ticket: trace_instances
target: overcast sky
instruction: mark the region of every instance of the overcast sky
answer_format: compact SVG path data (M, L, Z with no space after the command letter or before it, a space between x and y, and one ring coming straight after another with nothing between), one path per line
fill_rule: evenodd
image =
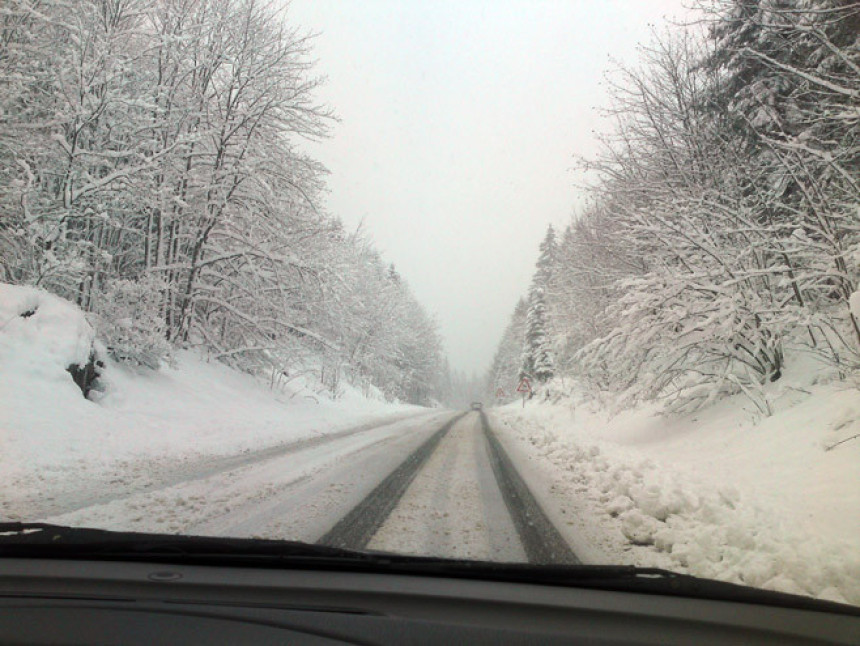
M603 127L595 107L606 104L602 78L612 58L635 63L637 42L647 42L652 27L681 12L682 0L569 0L517 2L506 0L291 0L289 11L291 22L320 34L315 41L316 72L328 78L319 95L340 116L329 140L307 144L308 152L330 169L328 207L352 229L361 221L386 259L394 263L421 303L438 319L452 367L481 373L488 367L516 301L529 287L539 244L549 223L563 228L581 197L575 185L574 157L595 152L594 130Z

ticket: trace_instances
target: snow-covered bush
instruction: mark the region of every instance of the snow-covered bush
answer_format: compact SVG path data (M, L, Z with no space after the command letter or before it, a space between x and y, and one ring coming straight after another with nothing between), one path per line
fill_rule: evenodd
M165 361L170 361L172 348L166 338L164 318L161 313L161 302L164 284L156 278L148 276L136 281L121 279L113 280L105 287L91 315L98 330L99 336L105 344L111 356L119 361L156 369Z

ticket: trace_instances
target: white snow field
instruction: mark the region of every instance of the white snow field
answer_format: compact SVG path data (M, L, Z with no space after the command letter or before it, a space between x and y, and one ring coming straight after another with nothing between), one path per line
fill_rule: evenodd
M173 485L126 495L47 518L49 522L65 525L95 527L114 530L280 539L315 542L374 488L385 473L394 469L438 428L443 412L393 422L317 445L304 447L265 459L252 461L202 477L193 477Z
M274 391L253 378L187 352L178 355L175 367L162 367L159 371L135 370L110 361L104 373L105 392L92 395L97 401L86 400L66 369L70 363L86 363L95 334L78 307L38 289L0 284L0 492L0 518L29 520L54 507L59 509L78 500L144 488L166 472L186 468L193 472L198 464L215 456L228 456L349 428L374 420L392 420L427 410L422 408L368 399L350 388L335 402L298 385Z
M860 393L854 383L814 384L815 365L801 362L768 393L777 411L770 417L756 416L743 396L729 398L695 414L670 419L657 415L655 407L643 407L614 416L577 396L554 403L530 401L524 410L518 402L492 411L492 417L510 452L524 462L531 487L582 558L590 562L625 562L689 572L696 575L858 604L860 597L860 437Z

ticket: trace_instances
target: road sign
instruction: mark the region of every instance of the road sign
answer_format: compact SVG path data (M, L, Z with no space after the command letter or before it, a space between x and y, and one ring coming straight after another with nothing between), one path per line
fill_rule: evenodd
M532 393L531 383L527 377L523 377L520 382L516 390L517 392L522 393L523 408L525 407L526 399L531 397Z
M505 397L505 392L502 388L498 388L496 392L496 397L500 399Z

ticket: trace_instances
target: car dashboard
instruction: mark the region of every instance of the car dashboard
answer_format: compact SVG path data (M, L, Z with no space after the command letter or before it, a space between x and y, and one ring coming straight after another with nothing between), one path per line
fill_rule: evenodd
M576 644L626 645L655 644L856 644L860 635L860 617L832 613L659 595L530 584L407 575L241 567L194 566L113 561L87 561L36 559L5 559L0 562L0 643L5 644L236 644Z

